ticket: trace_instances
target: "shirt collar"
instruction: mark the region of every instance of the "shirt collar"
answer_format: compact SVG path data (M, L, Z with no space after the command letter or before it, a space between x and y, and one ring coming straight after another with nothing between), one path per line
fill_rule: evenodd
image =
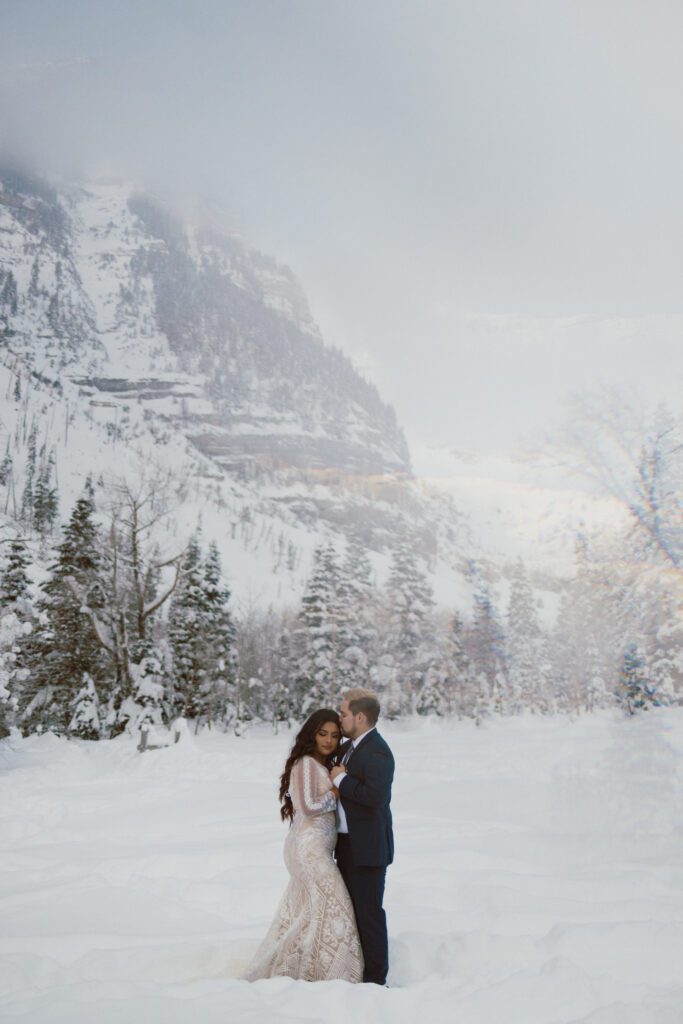
M357 737L352 741L354 748L371 732L375 730L375 725Z

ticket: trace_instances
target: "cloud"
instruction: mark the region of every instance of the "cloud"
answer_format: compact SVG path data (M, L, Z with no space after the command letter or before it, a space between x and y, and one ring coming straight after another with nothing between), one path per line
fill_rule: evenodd
M0 157L27 160L34 170L66 176L121 175L185 205L207 194L226 207L254 241L298 271L327 339L361 358L403 421L458 443L500 442L511 424L535 426L572 386L582 387L591 362L607 377L635 376L656 390L665 387L664 372L649 370L655 356L671 379L681 379L681 351L665 321L681 312L683 140L680 135L683 71L679 56L683 7L607 0L599 4L452 0L356 0L339 5L303 0L245 0L241 2L150 0L107 5L75 0L13 4L0 43ZM574 332L572 346L562 346L556 321L589 316ZM615 317L634 318L639 326L616 342L609 326ZM507 316L506 327L472 316Z

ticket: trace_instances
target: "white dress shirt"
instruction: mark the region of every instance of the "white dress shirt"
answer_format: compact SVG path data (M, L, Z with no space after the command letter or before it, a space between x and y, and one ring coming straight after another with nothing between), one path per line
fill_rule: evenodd
M348 834L348 825L344 809L340 799L337 800L337 829L338 833ZM351 742L354 750L365 736L376 728L373 726L357 737ZM346 771L337 775L334 781L335 786L339 789L341 784L346 776Z

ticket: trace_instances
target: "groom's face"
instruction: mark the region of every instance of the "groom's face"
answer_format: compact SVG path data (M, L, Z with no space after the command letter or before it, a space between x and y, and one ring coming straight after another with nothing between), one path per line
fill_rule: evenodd
M350 709L348 700L343 700L340 706L339 713L342 731L343 735L352 740L356 738L363 730L360 719L364 719L364 715L360 715L355 716Z

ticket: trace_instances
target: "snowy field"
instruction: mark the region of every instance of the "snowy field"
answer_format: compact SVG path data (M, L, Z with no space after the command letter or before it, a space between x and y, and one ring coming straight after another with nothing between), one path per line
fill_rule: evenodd
M275 782L292 737L257 727L241 738L210 733L161 751L138 754L129 738L98 744L35 737L0 742L2 1020L55 1024L190 1024L267 1024L287 1021L491 1024L679 1024L683 1019L683 713L657 711L631 721L612 713L578 720L508 720L486 724L417 722L383 728L398 760L394 802L397 858L388 875L386 902L391 946L390 989L278 979L250 984L237 979L267 926L287 879L280 855L285 832L277 813Z

